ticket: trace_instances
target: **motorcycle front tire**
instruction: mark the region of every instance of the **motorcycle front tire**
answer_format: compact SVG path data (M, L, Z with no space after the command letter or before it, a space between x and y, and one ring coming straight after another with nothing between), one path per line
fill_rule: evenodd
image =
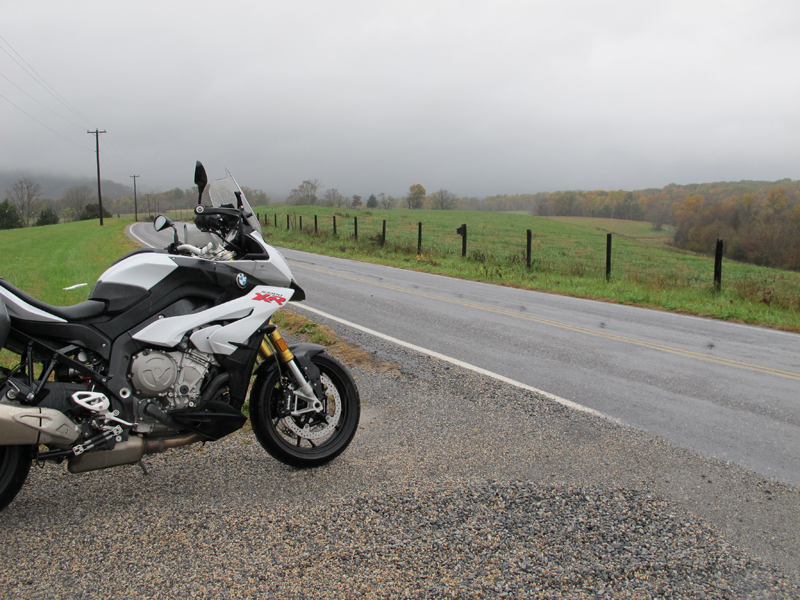
M360 418L360 398L355 382L345 366L336 358L324 352L311 356L311 362L319 369L321 382L325 390L327 419L315 413L293 417L280 415L285 397L285 383L277 369L258 376L250 395L250 419L253 430L260 444L272 456L283 463L299 468L316 467L331 461L345 450L354 437Z
M16 497L26 480L32 464L34 446L24 445L13 445L11 446L0 446L0 510L2 510Z

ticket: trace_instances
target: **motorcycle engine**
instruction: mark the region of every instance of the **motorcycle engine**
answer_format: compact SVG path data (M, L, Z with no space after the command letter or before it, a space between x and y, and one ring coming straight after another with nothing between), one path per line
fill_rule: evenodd
M130 365L129 378L137 396L141 398L159 398L168 410L197 405L201 394L200 389L204 378L213 360L211 356L195 351L187 352L173 351L169 352L155 349L146 349L133 356Z

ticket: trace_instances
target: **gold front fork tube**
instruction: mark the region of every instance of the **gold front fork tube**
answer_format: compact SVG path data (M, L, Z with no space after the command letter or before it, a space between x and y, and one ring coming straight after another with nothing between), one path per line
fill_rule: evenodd
M294 356L292 352L289 349L285 341L282 337L277 329L267 334L267 336L276 352L280 362L286 364L293 360ZM262 341L259 352L262 358L267 358L273 354L272 350L266 342Z

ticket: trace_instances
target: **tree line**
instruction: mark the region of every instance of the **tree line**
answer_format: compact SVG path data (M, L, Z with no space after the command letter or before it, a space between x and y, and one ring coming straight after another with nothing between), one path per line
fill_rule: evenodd
M67 188L59 198L47 198L42 195L42 185L31 177L22 177L6 190L4 200L0 204L0 229L10 229L24 227L46 225L99 218L100 212L96 190L87 185L78 185ZM175 188L164 192L139 194L137 198L132 195L125 195L115 198L103 194L103 210L104 218L122 214L131 215L138 214L139 218L151 220L157 213L180 210L191 210L197 202L197 189ZM266 193L259 189L243 187L246 196L253 205L268 205L270 200Z
M713 253L717 239L724 239L725 256L735 260L785 269L800 270L800 181L786 179L774 182L748 181L682 185L670 184L661 189L566 191L475 197L458 197L444 188L429 194L421 183L412 184L405 196L395 197L383 193L371 194L365 199L360 195L344 196L335 188L324 189L318 179L308 179L291 191L286 204L357 208L520 211L539 216L578 216L649 221L657 231L668 225L675 227L673 243L676 247L702 253ZM40 185L33 179L21 178L8 190L0 208L0 229L31 226L98 218L99 209L96 195L88 185L73 186L56 199L42 198ZM197 200L196 189L175 188L164 192L139 195L137 208L133 197L103 198L105 216L139 213L140 218L148 219L160 212L192 209ZM262 190L242 187L252 206L270 205L270 198Z
M369 195L366 208L390 208L495 211L522 211L539 216L578 216L650 222L657 232L667 225L675 227L673 243L676 247L702 253L713 254L717 239L724 239L724 256L740 261L785 269L800 270L800 181L786 179L775 182L748 181L682 185L670 184L665 187L631 191L621 190L562 191L512 195L498 195L483 197L458 197L443 188L429 195L421 184L411 184L407 195L397 199L382 193ZM287 204L358 208L362 206L362 196L345 197L334 188L322 190L320 182L316 179L305 181L291 192Z
M397 198L382 192L377 195L371 194L364 203L362 196L355 194L350 197L343 196L337 188L328 188L322 191L319 179L304 180L298 187L293 189L287 198L286 203L293 205L317 205L331 207L357 209L363 206L369 209L379 208L386 209L392 209L401 206L411 209L430 209L449 210L457 208L459 200L456 195L444 189L439 190L429 195L421 184L414 184L409 187L409 192L405 197Z

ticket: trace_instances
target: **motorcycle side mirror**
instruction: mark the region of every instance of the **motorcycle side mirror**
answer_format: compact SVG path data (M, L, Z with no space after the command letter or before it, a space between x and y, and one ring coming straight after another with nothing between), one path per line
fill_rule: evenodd
M194 182L198 187L199 194L198 199L198 204L201 204L202 194L204 189L208 182L207 175L203 165L200 161L196 161L196 166L194 178Z
M173 226L173 222L167 217L163 215L160 215L155 218L154 223L154 227L156 231L161 231L169 227Z

